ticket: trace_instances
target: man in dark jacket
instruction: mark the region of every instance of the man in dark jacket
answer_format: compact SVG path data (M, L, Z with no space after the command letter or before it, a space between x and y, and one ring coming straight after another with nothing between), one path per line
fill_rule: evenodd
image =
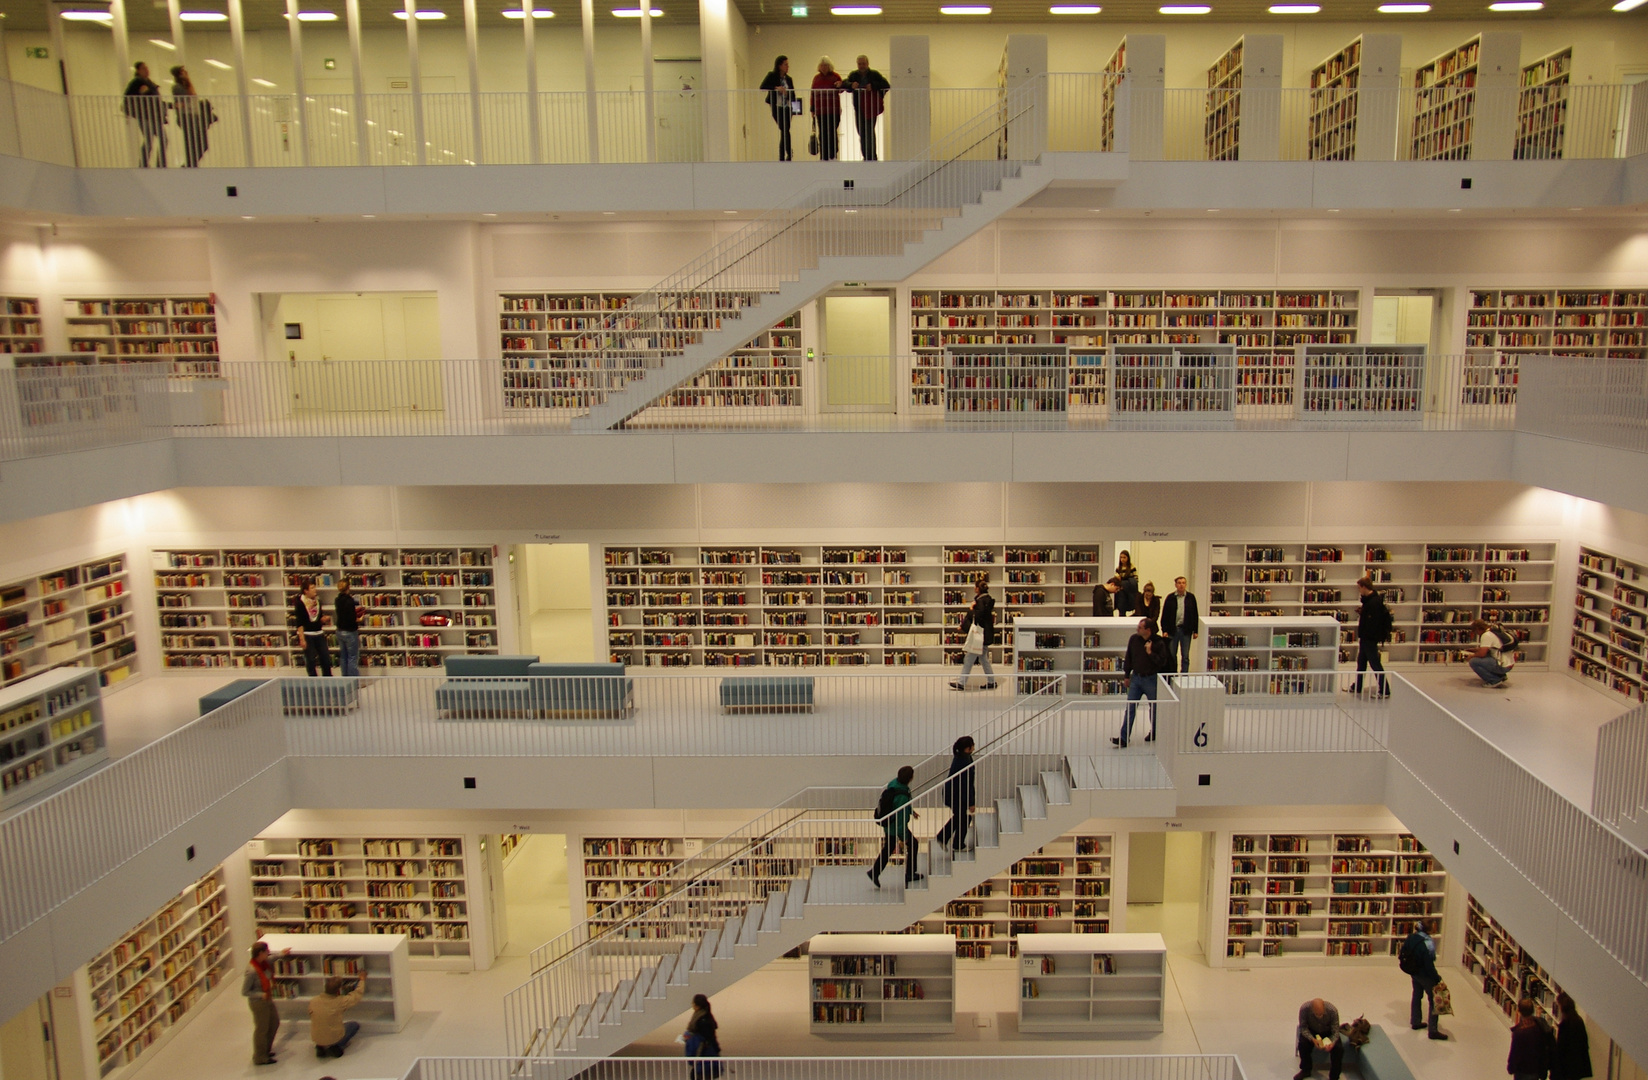
M1524 998L1518 1002L1518 1018L1511 1031L1511 1039L1506 1071L1517 1080L1543 1080L1548 1074L1551 1063L1553 1040L1548 1028L1534 1016L1535 1007L1532 999Z
M134 65L134 75L124 91L123 112L129 117L135 120L143 137L139 167L149 168L151 151L158 138L158 151L155 161L157 167L167 168L167 149L164 128L167 107L158 85L151 80L147 63L139 62Z
M863 160L873 161L878 159L876 144L876 121L883 111L884 94L890 89L890 83L881 73L869 67L869 59L865 54L856 57L856 69L848 74L843 81L843 87L851 92L855 113L855 119Z
M1434 995L1435 989L1442 980L1435 963L1436 942L1420 924L1404 941L1399 952L1399 964L1402 971L1410 975L1412 990L1410 1014L1410 1027L1415 1030L1427 1027L1421 1002L1429 1002L1429 1039L1445 1040L1449 1037L1439 1031Z
M1112 577L1105 582L1094 587L1093 594L1092 616L1096 618L1112 617L1114 613L1113 608L1115 596L1120 590L1120 586L1116 578Z
M1371 577L1364 576L1356 582L1361 599L1357 628L1358 647L1357 666L1358 675L1354 685L1355 693L1361 694L1363 686L1363 671L1370 667L1377 673L1377 697L1384 698L1389 696L1380 654L1381 647L1390 640L1393 621L1391 614L1380 593L1374 589Z
M903 766L884 791L877 809L877 819L882 828L884 837L881 850L871 869L866 873L878 890L881 886L880 875L890 861L896 846L902 842L905 850L905 881L907 885L923 879L924 875L917 873L917 853L910 824L916 813L911 807L912 794L909 786L914 776L913 766Z
M1124 749L1129 745L1138 700L1148 698L1150 702L1151 730L1144 740L1148 742L1155 740L1155 717L1154 706L1158 693L1158 674L1173 671L1173 661L1165 640L1158 635L1155 622L1149 619L1141 619L1136 633L1129 639L1124 660L1124 671L1129 677L1126 709L1120 737L1111 739L1112 743Z
M1187 592L1187 581L1184 576L1175 578L1175 591L1167 596L1163 603L1161 629L1169 644L1169 652L1176 660L1175 670L1182 673L1189 671L1191 642L1199 636L1199 609L1196 597Z
M971 824L971 816L975 794L974 773L972 765L975 742L971 736L963 736L955 742L948 777L943 788L944 799L951 812L950 820L941 828L936 837L936 842L941 847L949 843L955 851L965 850L967 837Z

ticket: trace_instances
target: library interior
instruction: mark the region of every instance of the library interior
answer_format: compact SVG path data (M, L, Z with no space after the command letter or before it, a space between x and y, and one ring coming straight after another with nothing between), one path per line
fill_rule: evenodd
M657 0L661 7L431 0L0 0L0 1080L572 1080L998 1080L1444 1080L1472 1076L1648 1080L1648 4L1643 0L1105 4Z

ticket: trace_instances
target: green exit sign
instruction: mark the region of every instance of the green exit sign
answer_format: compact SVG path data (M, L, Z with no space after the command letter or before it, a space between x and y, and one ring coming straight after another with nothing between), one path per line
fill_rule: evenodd
M47 46L25 46L24 51L25 58L49 59L49 52Z

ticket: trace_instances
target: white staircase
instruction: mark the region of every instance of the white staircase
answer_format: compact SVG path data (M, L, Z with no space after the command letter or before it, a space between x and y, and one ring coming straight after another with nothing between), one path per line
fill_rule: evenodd
M1642 705L1618 716L1600 729L1593 786L1592 813L1620 836L1639 850L1648 852L1648 705Z

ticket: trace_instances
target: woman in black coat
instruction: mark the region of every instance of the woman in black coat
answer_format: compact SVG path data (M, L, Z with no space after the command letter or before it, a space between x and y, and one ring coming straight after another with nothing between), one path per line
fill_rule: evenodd
M793 81L789 74L789 62L787 56L780 55L776 58L773 70L766 75L760 85L760 89L767 91L766 99L780 132L778 161L792 161L791 123L794 115L794 104L800 100L796 97Z
M951 819L937 832L936 843L941 848L948 844L957 852L965 850L975 796L974 772L971 768L976 741L970 736L961 736L953 746L953 757L943 791L944 800L951 812Z
M1556 997L1556 1011L1559 1022L1550 1071L1550 1080L1584 1080L1593 1076L1587 1032L1583 1019L1579 1016L1572 998L1564 991Z
M1138 573L1131 560L1130 552L1125 549L1119 552L1117 564L1113 579L1119 587L1114 597L1114 608L1118 615L1131 615L1135 613L1139 599L1139 586Z
M981 630L983 642L979 651L973 652L963 646L963 665L959 680L950 682L951 689L965 690L972 666L981 660L986 680L983 689L990 690L997 687L990 660L990 647L996 643L994 611L994 599L989 593L988 576L981 574L975 583L975 599L960 628L964 636L975 626Z

